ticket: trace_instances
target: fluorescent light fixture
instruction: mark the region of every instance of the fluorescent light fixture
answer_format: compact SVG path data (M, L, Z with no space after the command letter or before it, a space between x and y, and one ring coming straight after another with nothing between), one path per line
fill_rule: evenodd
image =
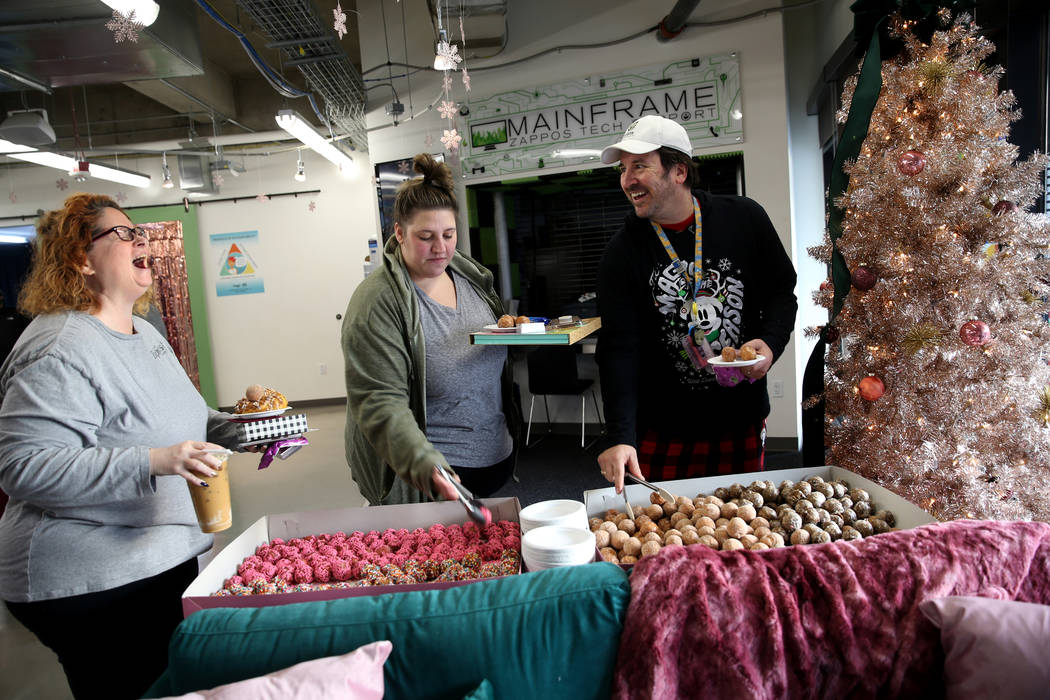
M67 173L77 167L78 162L76 158L49 151L35 151L8 154L10 157L29 162L66 171Z
M19 144L6 140L0 139L0 154L7 154L23 152L29 152L35 150L33 147Z
M131 11L135 11L135 20L148 27L152 25L156 20L159 14L160 8L159 4L151 0L102 0L103 3L112 9L120 12L127 16Z
M355 167L351 158L320 134L294 110L280 110L275 118L278 125L283 129L320 155L339 167L340 171L347 176Z
M567 148L565 149L557 149L553 151L551 155L554 157L575 158L591 158L600 156L602 150L594 149L575 149Z
M150 185L150 176L116 167L82 161L73 157L49 151L32 151L24 153L9 153L9 157L18 159L62 170L72 174L85 172L83 165L87 165L87 173L94 177L131 186L143 188Z
M23 244L28 242L28 238L29 237L9 234L0 234L0 244Z

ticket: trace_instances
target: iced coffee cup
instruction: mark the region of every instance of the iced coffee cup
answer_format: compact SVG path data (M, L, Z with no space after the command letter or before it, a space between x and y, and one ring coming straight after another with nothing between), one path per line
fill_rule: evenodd
M229 484L227 454L216 454L223 462L214 477L203 477L202 481L207 483L208 487L192 484L188 484L195 511L201 531L207 533L220 532L232 526L232 511Z

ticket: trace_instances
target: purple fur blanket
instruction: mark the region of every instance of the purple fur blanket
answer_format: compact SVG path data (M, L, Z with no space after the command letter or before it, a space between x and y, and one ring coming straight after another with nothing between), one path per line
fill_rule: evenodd
M759 552L717 552L702 546L668 548L636 564L630 578L632 591L619 650L613 692L615 698L854 698L943 696L943 658L938 631L917 608L924 599L956 595L977 596L1050 604L1050 524L1030 522L954 521L894 532L856 541L790 547Z

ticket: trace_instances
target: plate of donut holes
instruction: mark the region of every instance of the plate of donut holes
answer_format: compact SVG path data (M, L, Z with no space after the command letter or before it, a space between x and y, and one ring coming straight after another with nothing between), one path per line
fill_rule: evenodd
M748 346L744 346L739 349L729 346L722 348L721 355L713 357L708 360L709 364L718 367L745 367L754 365L765 359L763 355L757 355L754 349Z
M492 332L504 332L511 333L518 332L518 327L523 324L532 322L530 318L526 316L513 316L506 314L499 318L496 324L491 324L484 326L484 330Z

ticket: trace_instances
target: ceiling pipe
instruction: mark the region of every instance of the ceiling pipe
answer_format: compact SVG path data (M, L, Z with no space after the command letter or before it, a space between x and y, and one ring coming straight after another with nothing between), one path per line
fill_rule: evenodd
M667 42L678 36L684 28L690 16L699 4L701 0L678 0L670 12L660 22L658 27L657 38L659 42Z
M279 129L270 131L241 134L233 134L209 137L194 137L192 150L196 151L219 146L235 146L269 142L283 142L291 140L287 132ZM156 141L101 148L90 153L94 155L107 155L117 153L163 153L184 152L192 149L186 147L187 139L170 139Z

